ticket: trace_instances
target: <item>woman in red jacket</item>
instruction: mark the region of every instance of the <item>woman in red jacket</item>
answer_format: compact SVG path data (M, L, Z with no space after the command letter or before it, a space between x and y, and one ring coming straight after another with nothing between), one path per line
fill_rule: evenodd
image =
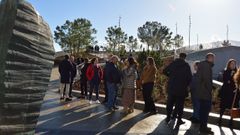
M89 101L90 105L91 104L93 103L92 99L92 95L94 89L95 90L96 96L96 103L100 103L99 98L99 85L101 81L103 78L103 73L101 68L98 64L98 60L97 58L93 58L91 61L91 64L88 66L86 74L87 78L90 83Z

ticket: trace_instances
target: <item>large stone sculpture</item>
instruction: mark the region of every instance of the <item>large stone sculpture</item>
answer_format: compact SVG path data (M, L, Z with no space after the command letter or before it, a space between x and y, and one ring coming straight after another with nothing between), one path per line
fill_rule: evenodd
M23 0L1 0L0 7L0 135L25 134L34 134L34 130L37 122L41 105L46 91L48 87L49 80L53 63L54 50L52 36L48 24L43 21L43 20L29 3Z

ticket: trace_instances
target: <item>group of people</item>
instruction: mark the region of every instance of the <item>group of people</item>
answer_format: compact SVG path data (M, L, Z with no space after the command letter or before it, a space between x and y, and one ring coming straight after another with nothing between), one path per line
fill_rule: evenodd
M101 81L104 85L105 97L103 103L110 111L114 111L118 109L116 105L118 90L122 89L122 98L121 102L123 107L123 113L128 114L133 112L136 92L136 81L140 80L142 88L142 92L145 104L143 113L156 114L157 112L152 96L157 70L154 60L151 56L147 58L145 66L139 75L138 65L134 58L130 56L119 65L119 58L115 55L109 55L104 66L100 66L97 58L91 59L90 64L88 59L83 59L76 64L74 61L74 57L66 55L64 60L59 64L59 70L61 83L60 88L61 100L65 99L66 101L70 101L71 99L72 84L77 72L79 68L80 77L81 95L86 99L88 99L90 104L96 103L100 103L99 98L99 88ZM189 89L190 88L191 97L193 105L193 114L190 120L194 123L200 123L200 132L205 133L212 133L211 129L207 127L208 117L211 110L212 102L213 79L212 74L212 69L214 65L215 55L212 53L208 53L205 60L201 61L196 61L193 66L193 74L189 64L185 60L187 56L185 53L181 53L177 59L176 59L163 70L164 75L168 76L167 95L167 108L166 106L167 114L166 123L168 124L171 120L177 118L177 125L179 126L185 123L182 119L185 98L188 97ZM239 92L238 89L240 85L240 69L237 69L237 65L235 59L230 59L223 74L223 85L219 95L221 100L219 125L221 125L222 117L226 109L231 109L231 107L238 107L239 93L236 102L233 104L234 95ZM96 99L94 102L92 96L94 90L96 94ZM232 118L229 125L232 126Z
M191 118L188 119L195 123L199 123L200 127L199 131L203 133L212 134L211 128L207 127L208 118L211 110L212 105L213 91L213 84L212 69L214 65L215 55L212 53L208 53L204 61L198 61L194 62L193 66L194 72L192 74L190 65L184 59L188 56L184 53L181 53L179 58L175 60L163 70L164 74L169 77L168 86L167 110L167 114L166 123L169 123L171 119L177 118L177 126L185 123L182 119L185 98L188 97L188 89L190 88L191 97L193 106L193 114ZM219 126L221 126L222 121L222 117L226 109L239 108L239 99L240 73L240 69L237 70L237 65L236 60L230 59L228 62L223 75L223 85L219 92L220 104L220 111ZM232 117L229 124L229 127L232 127ZM176 107L173 109L174 105Z

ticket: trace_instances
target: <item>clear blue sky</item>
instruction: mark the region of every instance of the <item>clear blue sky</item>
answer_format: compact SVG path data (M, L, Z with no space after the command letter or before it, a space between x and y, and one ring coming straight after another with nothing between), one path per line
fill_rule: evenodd
M185 44L188 44L188 26L189 16L191 13L192 21L192 33L191 44L196 44L197 38L197 33L199 36L199 42L209 42L218 40L222 40L226 38L226 25L229 24L229 40L240 40L240 20L239 16L240 10L240 0L28 0L50 25L52 32L53 32L57 25L62 25L66 19L72 20L78 18L88 18L92 23L94 28L96 28L98 32L96 36L101 46L105 41L106 29L110 26L118 25L118 19L120 15L122 17L121 24L125 32L130 35L137 36L137 28L142 25L147 21L158 21L167 26L175 33L175 24L178 23L178 33L184 36ZM59 46L55 44L56 51L60 50Z

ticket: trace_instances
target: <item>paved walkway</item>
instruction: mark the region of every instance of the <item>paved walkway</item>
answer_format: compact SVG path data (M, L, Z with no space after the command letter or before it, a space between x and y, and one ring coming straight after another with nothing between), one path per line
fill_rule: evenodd
M174 122L172 121L170 125L166 125L164 121L165 116L160 114L150 116L142 113L140 110L137 110L132 114L125 116L121 114L121 110L114 112L108 112L103 105L99 104L90 105L86 100L82 100L76 99L68 103L59 101L59 96L56 89L50 87L50 89L47 93L44 102L42 106L41 112L37 126L36 133L38 135L96 135L94 134L103 135L107 135L138 134L142 135L146 134L167 135L198 135L198 130L197 132L198 126L196 125L192 125L189 121L185 120L186 124L180 126L180 128L174 128ZM240 131L236 130L231 130L227 128L220 128L213 125L209 125L213 130L216 135L240 135Z

